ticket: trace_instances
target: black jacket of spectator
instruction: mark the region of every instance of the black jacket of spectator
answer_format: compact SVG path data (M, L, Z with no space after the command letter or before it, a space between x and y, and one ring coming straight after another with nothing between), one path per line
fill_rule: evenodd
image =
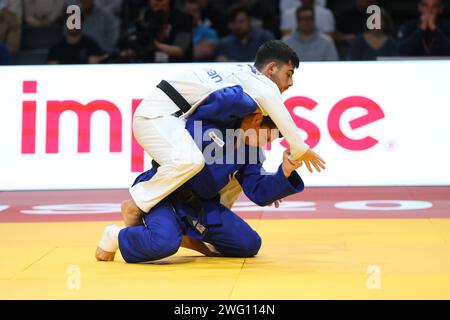
M227 21L227 17L225 13L220 11L215 8L209 3L207 7L205 7L202 11L202 18L205 19L209 20L211 24L211 27L218 33L219 37L223 37L227 35L229 33Z
M271 31L275 38L280 38L280 27L279 29L280 21L279 13L277 10L278 6L272 6L268 3L263 1L256 1L249 5L248 6L250 11L253 18L261 21L262 23L261 28Z
M188 62L192 61L192 38L193 22L192 17L176 8L171 8L166 25L162 25L155 36L155 40L165 44L177 46L181 48L184 54L184 57L180 59L169 57L169 62ZM144 14L144 20L145 16L154 17L155 15L149 6Z
M48 56L47 61L52 62L57 62L60 64L88 64L90 56L102 55L104 53L98 44L91 38L82 34L80 41L75 44L69 44L65 38L58 43L50 49Z
M438 20L436 24L436 31L426 30L421 30L419 27L419 20L413 20L401 26L398 33L398 51L400 56L450 56L450 25L449 21L443 20Z
M134 26L136 22L142 9L146 7L148 1L144 0L125 0L122 2L121 15L121 30L124 30Z
M398 55L396 43L393 37L389 36L385 44L381 48L377 49L372 48L368 43L364 37L364 34L360 34L351 42L348 54L348 60L355 61L364 61L377 60L378 57L385 57L396 56Z
M368 18L368 14L366 12L360 11L355 7L354 7L338 15L336 23L336 30L343 33L348 34L359 34L364 32L364 27Z

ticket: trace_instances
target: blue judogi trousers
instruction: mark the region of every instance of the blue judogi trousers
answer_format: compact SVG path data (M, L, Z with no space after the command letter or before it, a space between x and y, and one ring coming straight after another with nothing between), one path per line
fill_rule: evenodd
M129 263L135 263L144 262L161 259L167 257L176 253L180 246L183 233L211 244L224 256L233 257L251 257L257 254L261 246L261 238L245 221L233 212L224 206L218 203L216 207L218 212L214 212L215 215L220 215L221 224L207 226L208 232L203 236L199 234L194 234L195 232L181 216L177 213L169 199L165 199L156 206L144 217L145 225L129 227L122 229L119 234L119 248L125 261Z

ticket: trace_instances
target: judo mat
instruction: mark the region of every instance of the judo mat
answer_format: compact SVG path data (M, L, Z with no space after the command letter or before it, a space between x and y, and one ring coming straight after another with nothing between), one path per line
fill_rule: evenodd
M261 235L263 242L259 255L253 258L210 258L182 247L174 256L149 264L126 264L118 251L114 262L97 262L93 255L105 226L110 223L122 224L119 209L119 202L129 197L127 190L39 191L0 192L0 299L222 299L450 299L450 187L370 187L334 188L309 187L302 193L285 199L281 208L255 206L243 197L233 208Z

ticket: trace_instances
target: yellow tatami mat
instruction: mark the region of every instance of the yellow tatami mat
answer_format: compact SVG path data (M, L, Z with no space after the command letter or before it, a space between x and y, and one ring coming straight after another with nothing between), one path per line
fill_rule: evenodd
M94 252L106 222L4 223L0 223L0 299L450 299L450 219L265 219L259 220L247 220L261 234L263 245L259 255L250 259L228 258L208 258L189 250L181 249L176 255L153 264L126 264L118 253L114 262L96 262Z

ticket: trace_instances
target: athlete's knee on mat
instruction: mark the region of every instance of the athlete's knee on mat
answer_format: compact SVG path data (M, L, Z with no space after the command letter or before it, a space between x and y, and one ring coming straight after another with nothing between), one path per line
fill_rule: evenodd
M241 248L239 250L243 257L251 257L257 255L260 249L262 244L262 240L260 236L255 232L253 232L252 235L248 236L245 241Z
M221 254L225 256L236 257L252 257L257 255L261 247L262 243L262 239L257 233L253 231L253 232L244 238L238 243L231 247L216 247Z

